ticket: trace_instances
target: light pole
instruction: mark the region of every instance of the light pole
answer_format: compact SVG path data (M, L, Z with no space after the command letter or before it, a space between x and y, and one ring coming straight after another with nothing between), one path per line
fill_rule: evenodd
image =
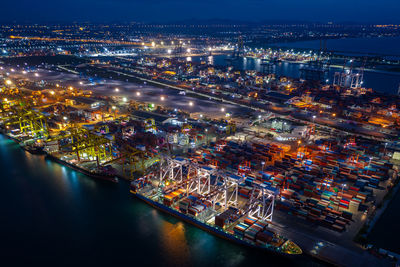
M342 187L341 194L343 194L343 190L345 186L346 187L348 186L346 184L342 184Z
M114 118L115 121L116 118L116 106L112 106Z
M346 184L342 184L341 195L342 195L343 195L343 191L344 187L348 186ZM337 208L337 210L339 210L340 202ZM341 197L342 197L342 196L341 196Z

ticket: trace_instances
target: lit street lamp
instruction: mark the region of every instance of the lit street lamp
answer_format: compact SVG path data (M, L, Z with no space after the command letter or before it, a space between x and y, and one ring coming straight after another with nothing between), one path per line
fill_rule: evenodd
M346 184L342 184L341 194L343 194L343 191L346 186L347 188L347 185Z

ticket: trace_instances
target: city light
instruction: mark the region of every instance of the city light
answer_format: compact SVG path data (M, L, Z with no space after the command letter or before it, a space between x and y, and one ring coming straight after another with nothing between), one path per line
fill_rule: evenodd
M239 25L197 25L197 18L187 23L123 23L19 24L2 26L0 86L0 119L3 133L17 140L29 152L41 150L57 161L76 170L95 178L117 182L124 180L130 192L154 206L183 219L189 218L193 224L224 238L277 254L316 254L319 259L352 267L365 259L380 267L392 254L375 246L364 248L382 257L358 253L359 247L352 239L363 225L376 219L376 210L397 181L398 138L400 134L400 88L392 80L374 81L375 77L383 75L382 70L398 69L400 61L386 56L387 63L383 63L383 55L365 57L357 54L357 46L345 53L335 44L345 38L361 37L397 36L400 24L384 29L369 24L345 26L340 23L302 23L262 26L256 23L243 27ZM189 16L210 17L218 7L210 6L206 11L167 2L157 12L150 4L146 10L141 3L135 10L150 21L162 21L174 13L176 22ZM241 21L240 13L252 7L242 2L238 12L232 12L232 7L219 5L225 16ZM319 40L320 51L294 48L297 41ZM251 13L242 15L257 21L268 5L258 3ZM28 167L23 160L5 167L36 168L27 152ZM117 18L132 9L126 3L110 14ZM354 257L339 257L342 244ZM309 243L300 239L317 226ZM86 17L101 20L102 15L94 10ZM390 46L385 46L387 56L395 53ZM304 218L300 226L293 222L295 217ZM72 176L72 183L88 182ZM321 15L324 11L313 8L311 13ZM283 228L290 229L291 234L285 238ZM81 9L82 17L91 9ZM296 16L311 16L299 11ZM14 153L6 153L10 162ZM282 45L270 46L269 41ZM363 87L364 77L368 87Z

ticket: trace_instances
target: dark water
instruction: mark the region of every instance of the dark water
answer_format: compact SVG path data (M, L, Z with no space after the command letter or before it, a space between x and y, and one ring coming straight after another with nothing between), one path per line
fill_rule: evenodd
M366 70L364 73L364 80L363 87L371 88L376 91L391 94L396 94L400 84L400 72L388 72L370 71ZM303 64L284 62L275 64L273 71L279 76L286 76L294 78L300 78L300 68ZM232 62L232 64L235 68L242 70L253 70L262 71L261 59L245 58L240 58ZM192 61L199 61L204 60L214 65L225 66L231 63L231 61L227 61L228 56L224 55L216 55L218 56L200 57L194 57ZM328 76L329 81L331 84L335 71L341 71L341 68L330 68Z
M356 55L361 55L376 54L400 57L400 37L399 36L395 37L383 37L361 38L330 39L326 41L326 45L327 51L332 51L343 52ZM320 46L320 40L314 40L312 41L307 41L284 43L280 43L274 44L271 46L282 48L291 48L319 50Z
M0 260L1 266L96 266L100 265L127 266L257 266L261 264L265 266L293 266L293 262L263 252L253 251L218 238L197 228L156 210L139 200L132 198L128 191L127 183L114 184L89 178L68 168L23 151L13 142L0 135L0 199L1 212L0 235ZM306 258L300 258L295 264L306 266L320 266Z
M400 222L400 215L399 211L400 201L400 195L398 192L392 199L385 211L378 220L375 225L368 237L372 244L374 244L381 248L400 254L400 248L399 244L400 234L399 228Z

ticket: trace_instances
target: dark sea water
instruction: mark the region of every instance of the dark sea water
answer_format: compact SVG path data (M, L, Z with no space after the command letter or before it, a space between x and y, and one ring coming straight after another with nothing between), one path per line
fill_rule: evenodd
M400 195L398 192L391 200L385 211L378 220L367 238L374 244L381 248L400 254L400 248L399 244L400 234L399 230L400 220L399 205L400 207Z
M359 55L378 54L392 56L396 56L400 57L400 37L399 36L395 37L382 37L360 38L331 39L326 41L326 45L327 51L331 51L342 52L350 54ZM282 48L291 48L319 50L321 41L317 40L310 41L292 42L272 44L271 46Z
M128 184L124 182L117 184L92 179L56 163L46 160L41 156L32 155L20 149L18 145L0 134L0 215L0 266L215 266L291 266L295 265L306 266L321 266L305 257L299 259L295 263L264 252L254 251L221 239L154 209L143 202L132 197L129 192Z

